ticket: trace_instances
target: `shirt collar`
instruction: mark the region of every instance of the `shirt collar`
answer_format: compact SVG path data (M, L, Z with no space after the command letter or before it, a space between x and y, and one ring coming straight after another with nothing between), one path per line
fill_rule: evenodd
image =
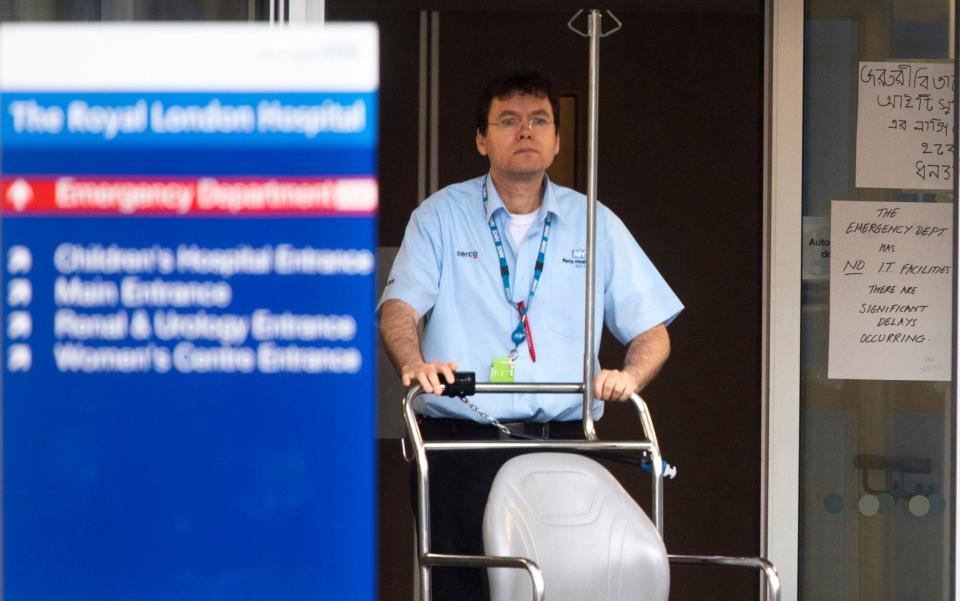
M544 173L544 190L541 205L538 211L538 221L543 221L549 211L555 218L558 216L558 209L555 191L555 185L550 181L548 176ZM506 212L505 206L489 174L485 177L487 192L486 217L488 222L499 208Z

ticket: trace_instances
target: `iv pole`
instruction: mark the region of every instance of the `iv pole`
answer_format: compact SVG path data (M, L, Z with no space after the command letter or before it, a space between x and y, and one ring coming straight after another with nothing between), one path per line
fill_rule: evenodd
M568 27L577 34L589 38L588 129L587 210L587 235L586 239L587 251L586 261L584 358L583 373L583 429L586 440L597 440L593 411L593 385L596 359L594 350L595 334L595 289L596 271L595 250L597 171L598 119L599 64L599 46L601 38L609 36L621 28L622 24L610 11L606 11L616 24L615 28L605 33L601 29L601 11L593 9L588 12L588 31L584 32L576 28L573 23L584 11L580 10L568 21Z

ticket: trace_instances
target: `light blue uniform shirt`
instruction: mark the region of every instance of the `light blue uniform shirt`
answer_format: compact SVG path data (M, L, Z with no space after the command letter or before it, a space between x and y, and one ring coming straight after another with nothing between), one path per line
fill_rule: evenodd
M413 213L379 304L394 298L410 304L421 316L431 311L420 343L425 361L457 362L460 371L476 371L477 382L489 382L491 360L508 355L514 347L511 336L519 320L518 310L506 300L497 253L488 223L491 214L500 231L509 267L514 303L528 299L547 212L553 216L541 279L527 313L537 360L532 362L526 341L519 346L515 382L579 382L582 378L585 304L586 196L548 181L536 220L517 249L506 232L509 217L493 183L488 181L488 204L485 212L482 197L483 176L444 188L424 201ZM603 323L624 344L654 326L671 321L684 307L618 217L598 202L597 215L596 351ZM499 420L566 421L583 419L581 395L478 394L470 400ZM421 395L415 409L418 414L487 422L456 398ZM594 415L601 415L602 403L597 402Z

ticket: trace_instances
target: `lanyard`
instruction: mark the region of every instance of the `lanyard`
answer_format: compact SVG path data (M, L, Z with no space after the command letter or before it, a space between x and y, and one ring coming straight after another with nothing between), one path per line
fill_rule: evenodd
M547 244L551 227L551 215L547 213L544 223L542 236L534 269L534 276L526 302L521 301L513 305L509 269L499 230L492 215L491 215L488 223L498 256L502 281L506 299L509 304L516 307L520 315L518 324L512 333L511 338L515 346L514 349L526 340L528 344L532 360L536 361L536 357L527 317L527 313L536 291L544 267ZM487 180L485 176L482 187L482 196L485 212L488 204Z

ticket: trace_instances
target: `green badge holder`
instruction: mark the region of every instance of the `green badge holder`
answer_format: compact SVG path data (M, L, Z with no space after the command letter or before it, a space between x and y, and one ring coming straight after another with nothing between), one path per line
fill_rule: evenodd
M501 357L493 360L491 365L490 382L497 383L514 383L514 361L509 357Z

